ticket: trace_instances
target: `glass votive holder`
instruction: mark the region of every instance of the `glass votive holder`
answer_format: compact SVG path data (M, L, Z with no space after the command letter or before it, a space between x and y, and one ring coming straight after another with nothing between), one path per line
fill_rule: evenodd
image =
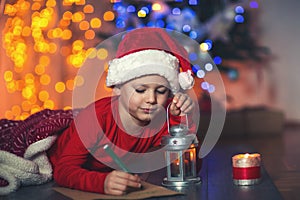
M233 170L232 168L233 176L233 181L235 185L239 185L244 186L257 184L260 182L261 178L261 158L260 154L256 153L251 154L247 153L245 154L238 154L232 157L232 164Z

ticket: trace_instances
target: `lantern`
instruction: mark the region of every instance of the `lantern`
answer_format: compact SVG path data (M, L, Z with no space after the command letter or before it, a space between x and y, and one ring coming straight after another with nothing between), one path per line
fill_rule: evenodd
M200 177L197 176L196 167L196 149L198 145L198 141L196 135L197 134L189 133L188 125L177 125L170 128L168 123L168 127L169 135L163 137L161 144L166 148L165 156L167 167L167 175L164 179L162 185L167 186L177 186L175 187L187 186L191 184L200 183ZM186 123L188 124L187 117L186 118Z

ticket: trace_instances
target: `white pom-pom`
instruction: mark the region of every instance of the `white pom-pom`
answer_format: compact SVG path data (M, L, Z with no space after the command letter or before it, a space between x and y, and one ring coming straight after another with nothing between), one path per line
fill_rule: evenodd
M178 76L179 83L182 89L184 90L191 89L193 87L194 83L194 79L191 73L191 70L186 71L188 72L180 72Z

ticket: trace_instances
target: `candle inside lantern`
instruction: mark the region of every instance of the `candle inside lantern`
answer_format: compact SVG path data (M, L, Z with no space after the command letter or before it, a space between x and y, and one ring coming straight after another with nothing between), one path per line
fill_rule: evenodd
M232 157L233 173L233 180L236 185L250 185L258 183L260 181L261 175L260 170L261 172L261 158L260 154L256 153L252 154L245 153L247 154L239 154Z
M171 176L174 177L179 177L180 175L180 162L179 164L180 160L178 159L174 160L171 164ZM190 164L188 160L184 159L184 172L182 173L185 173L185 177L186 176L190 174L191 167Z

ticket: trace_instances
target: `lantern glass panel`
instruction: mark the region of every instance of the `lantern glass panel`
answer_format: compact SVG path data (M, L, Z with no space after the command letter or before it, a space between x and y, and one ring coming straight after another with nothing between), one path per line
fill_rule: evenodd
M171 164L170 169L171 167L171 177L179 177L180 175L180 161L181 155L180 157L180 152L175 152L171 151L169 152Z

